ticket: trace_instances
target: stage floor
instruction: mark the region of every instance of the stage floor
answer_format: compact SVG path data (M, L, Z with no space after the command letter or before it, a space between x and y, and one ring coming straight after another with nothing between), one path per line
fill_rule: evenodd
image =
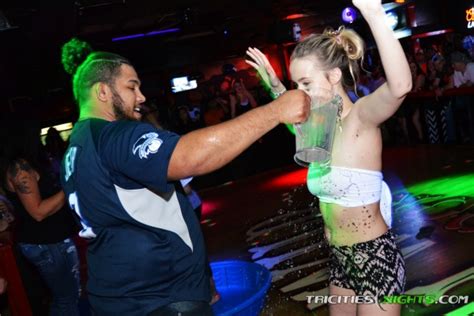
M258 262L270 269L274 277L262 315L328 315L327 305L307 303L307 295L322 294L327 286L327 261L328 249L323 239L322 220L319 214L317 201L307 190L305 185L306 171L294 165L257 175L200 192L203 203L203 228L211 261L238 259ZM413 294L442 295L470 295L470 304L432 304L428 306L417 303L405 304L402 308L402 315L442 315L463 307L456 315L465 315L474 312L474 191L474 146L427 146L389 148L384 150L384 178L392 190L393 202L393 230L398 236L398 243L405 257L407 273L406 291Z

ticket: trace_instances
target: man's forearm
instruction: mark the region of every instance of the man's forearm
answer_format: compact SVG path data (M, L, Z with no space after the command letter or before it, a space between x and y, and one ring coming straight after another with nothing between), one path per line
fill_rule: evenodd
M168 177L173 180L180 179L189 176L201 175L217 169L227 164L263 135L275 127L279 124L279 118L276 107L270 105L266 105L254 109L232 120L213 126L194 131L181 137L173 153L168 170Z

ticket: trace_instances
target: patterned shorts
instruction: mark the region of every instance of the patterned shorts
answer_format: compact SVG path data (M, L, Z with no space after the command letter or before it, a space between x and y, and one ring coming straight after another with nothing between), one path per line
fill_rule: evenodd
M330 276L329 280L330 284L340 287L354 290L357 295L367 295L381 299L385 295L395 295L403 293L405 284L405 264L401 253L395 242L394 234L389 230L378 238L365 242L353 244L352 246L335 246L331 245L330 262Z

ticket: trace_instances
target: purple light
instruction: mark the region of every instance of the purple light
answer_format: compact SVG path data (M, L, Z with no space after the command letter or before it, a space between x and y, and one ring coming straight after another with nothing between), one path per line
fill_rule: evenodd
M354 8L350 7L346 7L342 12L342 20L347 23L352 23L356 20L357 16L356 10Z
M145 36L161 35L162 34L172 33L180 31L180 29L178 28L170 28L172 29L159 30L150 32L145 34Z
M160 35L164 34L177 32L181 30L178 28L170 28L172 29L168 29L153 31L149 32L144 34L144 33L130 35L113 38L112 37L112 41L116 41L127 40L141 37L150 36Z
M142 34L133 34L135 35L131 35L119 37L113 38L112 41L118 41L131 39L136 38L143 37L146 35Z

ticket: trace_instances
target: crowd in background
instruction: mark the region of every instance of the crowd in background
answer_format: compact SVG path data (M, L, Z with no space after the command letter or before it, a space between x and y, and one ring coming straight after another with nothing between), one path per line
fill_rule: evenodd
M394 117L383 125L384 140L388 145L430 143L472 143L474 140L470 125L473 119L469 105L470 97L465 90L454 97L452 89L470 87L474 81L474 67L472 49L465 49L461 42L447 45L433 45L417 49L414 53L406 52L413 78L413 90ZM254 80L248 80L252 76L228 64L223 66L221 80L204 82L196 89L176 94L169 93L165 98L152 100L146 104L150 119L158 120L163 127L181 134L203 127L213 125L235 117L251 108L267 103L271 100L268 93ZM372 92L385 82L384 74L376 51L369 50L364 67L367 71L363 72L355 89L347 92L353 101ZM291 83L287 82L287 87L291 88Z

